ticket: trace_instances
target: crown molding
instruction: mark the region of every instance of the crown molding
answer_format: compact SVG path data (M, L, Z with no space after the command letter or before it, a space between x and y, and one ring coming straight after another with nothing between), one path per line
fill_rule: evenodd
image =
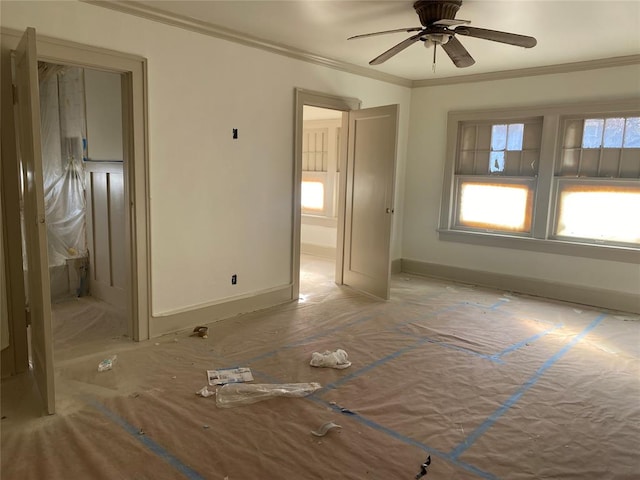
M412 87L414 81L386 73L324 57L285 45L268 41L206 22L188 17L170 13L132 1L80 0L81 2L96 6L102 7L188 30L213 37L222 39L296 59L350 73L406 87Z
M640 64L640 54L632 55L561 64L501 71L432 79L414 80L412 83L412 88L436 86L499 80L544 75L567 73L589 70L635 65Z
M81 2L117 11L214 37L230 41L310 63L385 82L406 87L415 88L500 80L534 76L567 73L640 64L640 54L599 59L543 66L466 75L453 76L431 79L412 80L314 54L306 51L282 44L271 42L223 27L189 17L171 13L130 0L117 1L107 0L80 0Z

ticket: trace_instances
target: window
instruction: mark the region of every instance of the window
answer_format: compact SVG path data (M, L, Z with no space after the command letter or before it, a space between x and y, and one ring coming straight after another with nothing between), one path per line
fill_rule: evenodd
M337 168L339 137L341 119L333 119L329 120L314 120L305 122L302 141L302 173L301 206L302 214L327 217L335 217L336 192L338 175Z
M640 116L615 116L596 118L584 117L565 118L563 122L563 144L555 173L556 215L554 234L557 238L568 238L599 243L626 243L640 245L640 186L637 181L640 176Z
M459 225L484 229L499 230L518 232L529 232L531 223L532 190L527 184L487 183L468 181L462 181L459 188L460 194Z
M581 182L562 182L558 191L559 199L558 217L555 234L559 237L568 237L605 242L604 241L640 244L640 188L631 186L615 185L586 184Z
M640 178L640 115L632 117L587 118L568 118L564 119L563 143L560 160L557 165L555 176L599 177L620 178Z
M461 126L455 174L456 211L454 224L456 228L476 231L507 232L513 234L528 234L531 229L535 183L539 159L541 119L534 118L508 123L465 122Z
M321 213L324 209L324 183L321 181L308 180L302 180L301 203L304 210L314 210Z
M608 259L640 263L640 105L637 100L600 104L449 113L447 155L439 231L440 239Z

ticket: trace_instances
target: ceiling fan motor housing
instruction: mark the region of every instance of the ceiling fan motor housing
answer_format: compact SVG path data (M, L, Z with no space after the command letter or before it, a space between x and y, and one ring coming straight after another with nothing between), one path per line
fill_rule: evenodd
M458 10L462 4L462 0L417 0L413 6L419 17L421 24L426 27L439 20L448 19L454 19Z

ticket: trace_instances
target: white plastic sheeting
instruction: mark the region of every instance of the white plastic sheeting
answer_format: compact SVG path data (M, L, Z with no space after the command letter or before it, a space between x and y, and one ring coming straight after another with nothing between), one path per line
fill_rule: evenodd
M85 227L86 202L84 192L84 183L85 179L83 161L86 150L86 127L84 97L84 74L83 69L72 67L60 67L47 64L39 64L40 82L40 100L45 210L48 229L48 244L49 266L65 265L66 259L87 255Z

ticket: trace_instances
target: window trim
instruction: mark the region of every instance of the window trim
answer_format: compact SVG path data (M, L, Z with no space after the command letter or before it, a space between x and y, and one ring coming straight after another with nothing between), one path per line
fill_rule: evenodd
M437 229L439 240L504 248L510 248L557 254L640 264L640 247L572 241L553 237L557 212L554 167L562 147L562 119L574 115L587 116L616 115L629 116L640 109L640 96L625 99L605 102L593 102L484 110L452 111L448 113L447 130L447 142L439 225ZM516 235L505 232L496 233L463 230L456 226L457 204L456 176L455 172L458 144L459 128L463 122L477 122L481 121L507 123L535 116L543 116L539 169L535 184L531 236ZM621 180L635 182L634 178Z

